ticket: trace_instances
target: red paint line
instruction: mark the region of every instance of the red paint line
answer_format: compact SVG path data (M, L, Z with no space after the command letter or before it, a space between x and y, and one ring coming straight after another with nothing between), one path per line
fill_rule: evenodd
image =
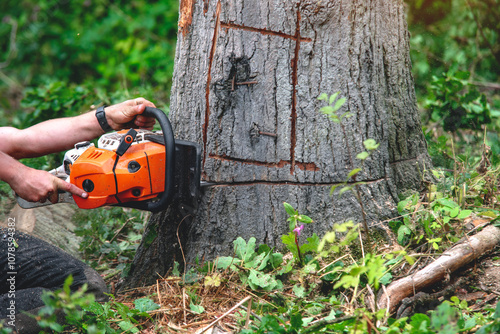
M221 4L219 0L216 9L216 21L212 40L212 44L209 59L209 63L207 79L206 88L206 94L205 98L206 100L206 104L205 117L203 127L203 142L204 152L202 164L202 171L204 166L206 158L208 134L208 128L210 113L210 103L209 99L210 91L211 75L213 59L215 54L220 24L220 14Z
M292 97L291 116L290 153L291 165L290 172L293 176L295 165L296 165L295 160L296 136L296 130L297 112L296 108L297 102L297 93L296 88L298 81L298 60L300 48L300 21L301 17L299 9L297 10L297 19L295 37L296 42L295 44L294 57L291 61L292 73Z
M237 158L230 157L226 155L209 154L209 158L222 161L235 162L243 164L261 166L269 168L282 168L286 166L291 165L291 161L281 160L278 162L269 162L253 160L249 160ZM321 170L314 163L295 162L296 167L302 170L313 171L317 171Z
M264 35L268 35L277 36L287 39L297 40L298 39L302 42L310 42L313 40L310 38L306 38L300 37L300 34L297 38L297 34L293 35L290 35L282 32L274 31L262 28L259 28L241 25L233 23L231 23L221 22L221 26L222 28L231 29L243 30L247 31L256 32Z

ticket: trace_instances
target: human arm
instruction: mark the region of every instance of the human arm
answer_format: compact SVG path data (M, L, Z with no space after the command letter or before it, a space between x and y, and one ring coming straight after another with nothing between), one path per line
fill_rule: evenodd
M95 114L95 110L78 116L48 120L25 129L21 130L10 127L4 127L0 128L0 151L16 159L37 157L52 153L64 151L72 148L75 143L82 141L91 140L98 137L104 133L97 120ZM155 122L153 118L141 116L146 106L154 107L153 103L142 98L130 100L111 106L105 108L106 118L108 123L112 129L117 130L133 127L151 129Z
M96 138L104 133L95 116L95 110L79 116L49 120L35 125L27 129L21 130L10 127L0 127L0 180L7 182L16 193L22 198L29 201L44 201L48 199L53 203L58 202L58 190L66 191L84 198L88 196L82 189L62 180L47 172L29 168L15 159L35 157L66 150L72 148L75 143ZM142 98L138 98L105 108L106 118L109 125L115 130L133 127L151 129L154 124L154 119L140 115L147 106L155 107L153 103Z

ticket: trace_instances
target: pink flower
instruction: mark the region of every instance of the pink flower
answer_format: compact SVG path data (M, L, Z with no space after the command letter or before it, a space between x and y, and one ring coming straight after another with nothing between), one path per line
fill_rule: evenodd
M295 228L293 231L294 232L298 235L296 236L300 236L301 232L303 229L305 225L300 225L300 226Z

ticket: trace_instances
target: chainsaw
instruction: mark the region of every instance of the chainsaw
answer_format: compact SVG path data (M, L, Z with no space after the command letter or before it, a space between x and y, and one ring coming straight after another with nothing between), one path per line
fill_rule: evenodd
M59 192L59 203L74 203L81 209L91 209L111 205L156 212L163 210L173 200L178 200L189 206L194 206L199 193L201 171L201 144L182 140L175 140L170 122L164 112L156 108L146 107L142 115L155 118L160 124L161 132L138 129L124 130L105 134L98 139L97 146L90 142L79 142L70 150L65 153L62 165L50 171L50 173L82 189L89 194L85 199L67 192ZM52 204L51 202L29 202L17 196L17 201L20 206L27 209Z

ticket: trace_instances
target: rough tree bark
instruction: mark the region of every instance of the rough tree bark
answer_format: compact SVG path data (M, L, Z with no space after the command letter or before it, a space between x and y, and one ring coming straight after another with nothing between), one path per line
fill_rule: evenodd
M393 215L398 194L405 189L418 186L428 158L416 104L409 52L409 38L402 0L349 1L189 0L181 0L179 28L170 117L177 138L198 142L204 149L202 178L217 185L205 189L196 213L187 213L174 202L163 212L152 217L132 267L126 286L135 286L154 282L158 275L164 275L175 261L193 263L195 259L211 259L220 254L232 254L233 239L256 237L258 242L280 247L280 235L289 232L283 202L288 202L315 220L307 229L320 235L337 223L349 220L361 221L361 210L353 195L329 196L331 186L345 181L348 173L359 165L355 158L363 149L363 141L371 137L382 145L367 162L357 180L368 182L362 188L362 196L369 223L373 225ZM353 116L345 120L342 127L333 123L317 111L325 104L316 99L321 94L335 92L348 99L340 112L350 111Z

